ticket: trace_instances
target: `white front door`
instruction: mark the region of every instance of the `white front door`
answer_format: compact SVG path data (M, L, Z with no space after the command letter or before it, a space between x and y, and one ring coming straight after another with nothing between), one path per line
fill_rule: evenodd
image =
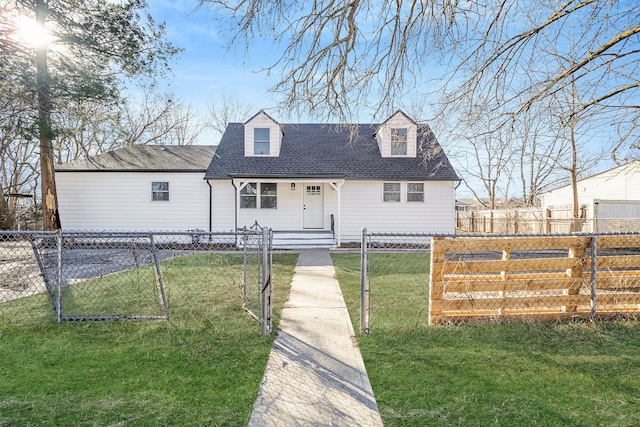
M323 186L322 184L315 184L311 185L305 185L305 188L303 200L303 228L307 229L322 229L324 225L324 207L322 190Z

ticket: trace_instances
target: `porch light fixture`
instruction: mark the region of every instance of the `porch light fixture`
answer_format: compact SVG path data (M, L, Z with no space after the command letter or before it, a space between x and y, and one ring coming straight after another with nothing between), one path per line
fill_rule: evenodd
M295 183L291 183L291 190L294 191L295 191L296 184Z

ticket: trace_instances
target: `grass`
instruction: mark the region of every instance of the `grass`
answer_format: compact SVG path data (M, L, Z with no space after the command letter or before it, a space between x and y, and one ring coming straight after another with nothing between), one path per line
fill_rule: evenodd
M640 426L640 322L491 324L470 326L427 326L428 284L428 255L403 256L375 254L371 261L371 335L359 337L359 343L385 426L465 425L530 426ZM340 284L355 327L359 329L360 278L359 255L341 254L332 256Z
M57 324L50 304L45 294L0 304L0 426L27 425L72 425L77 426L116 425L156 426L161 425L209 425L232 426L246 425L257 394L273 339L261 336L260 327L241 310L239 282L236 278L242 267L231 257L186 257L162 263L169 302L170 316L169 321L133 322L85 322ZM279 314L286 298L297 256L293 254L274 255L274 314ZM74 285L76 294L68 304L74 304L90 284ZM131 271L112 275L118 283L129 283Z
M246 425L260 385L273 337L261 338L258 326L240 309L239 258L231 256L190 256L162 262L170 309L170 321L56 323L46 294L0 304L0 426L27 425L127 425L146 426L169 425ZM377 254L372 256L371 303L371 335L358 338L385 426L466 425L640 426L640 326L639 322L504 324L438 327L427 327L428 255L409 255ZM119 273L99 282L76 284L64 291L75 293L65 301L80 313L89 288L101 287L102 294L95 302L97 308L114 309L103 302L115 294L108 287L146 283L147 271ZM341 254L332 257L355 328L359 325L360 277L359 255ZM275 316L284 304L297 256L293 254L275 255ZM157 294L151 293L149 299L157 306Z

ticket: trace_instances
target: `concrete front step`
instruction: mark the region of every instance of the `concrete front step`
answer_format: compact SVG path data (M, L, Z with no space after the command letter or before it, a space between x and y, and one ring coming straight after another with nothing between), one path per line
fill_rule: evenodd
M331 231L319 230L273 230L273 247L277 249L300 249L323 248L335 248L335 240Z

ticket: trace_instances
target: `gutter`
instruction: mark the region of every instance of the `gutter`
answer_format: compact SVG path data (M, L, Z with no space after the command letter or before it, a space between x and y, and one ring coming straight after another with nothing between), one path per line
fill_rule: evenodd
M207 183L209 187L209 210L208 217L209 229L209 233L213 232L212 231L212 209L213 205L212 192L212 185L211 185L209 180L206 180Z
M237 193L238 189L236 186L234 179L232 177L231 181L232 185L234 188L234 231L237 232L238 230L238 205L237 207L238 200Z

